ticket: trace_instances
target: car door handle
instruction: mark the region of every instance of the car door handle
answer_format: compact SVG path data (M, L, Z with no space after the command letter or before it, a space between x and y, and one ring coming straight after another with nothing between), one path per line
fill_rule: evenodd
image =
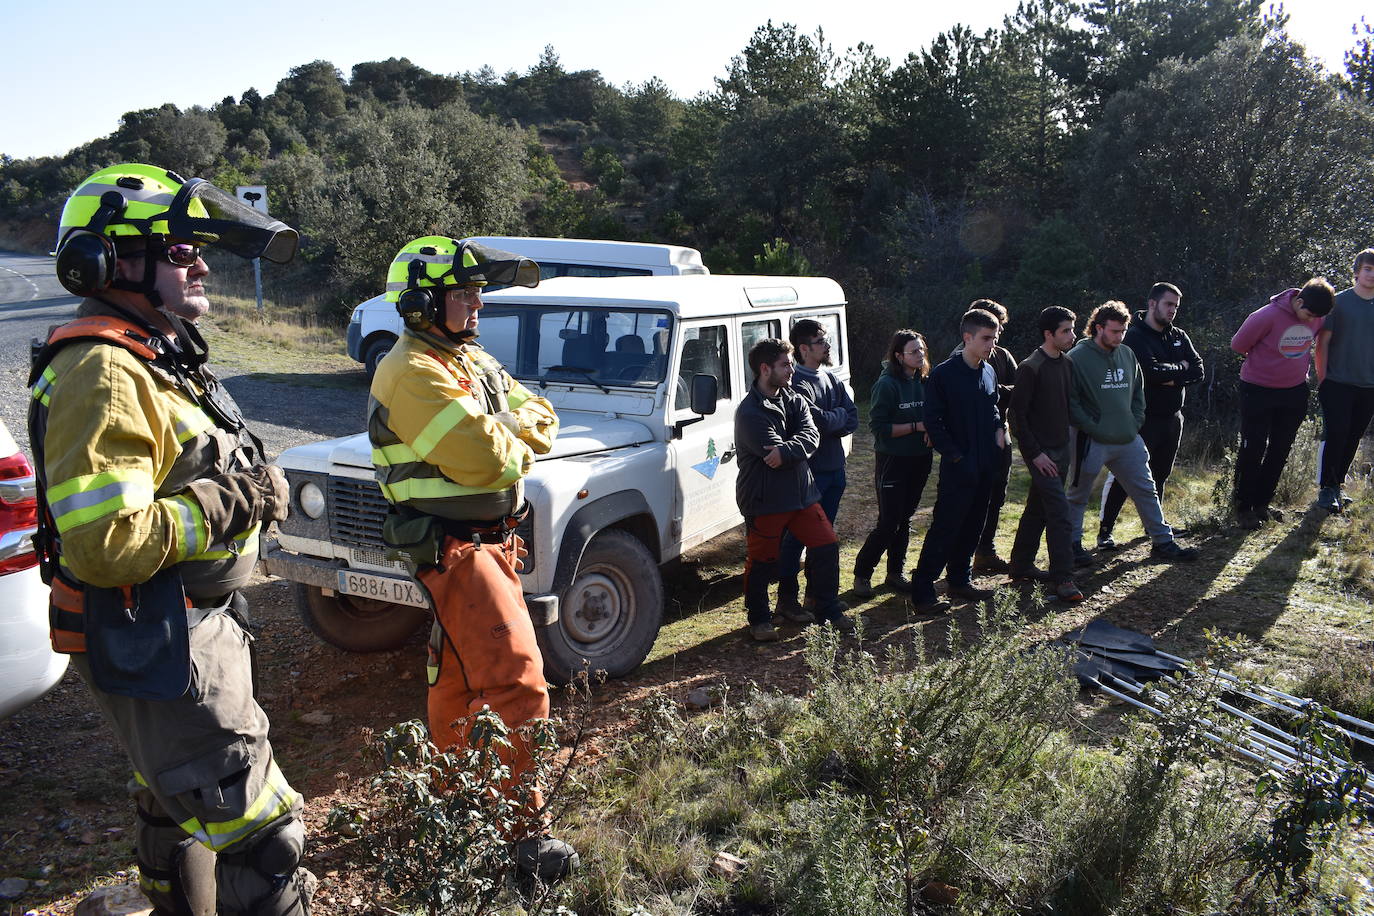
M734 459L735 453L734 449L727 449L721 456L721 463L727 463Z

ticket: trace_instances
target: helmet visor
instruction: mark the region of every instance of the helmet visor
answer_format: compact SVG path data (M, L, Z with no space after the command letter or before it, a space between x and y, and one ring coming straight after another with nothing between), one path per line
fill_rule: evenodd
M455 255L453 274L460 284L483 282L490 285L517 286L533 288L538 285L540 277L539 267L533 260L513 253L489 247L478 243L465 241L461 243L459 254ZM472 254L478 263L472 267L460 267L463 249Z
M294 255L298 241L297 231L248 206L206 181L192 178L184 184L172 202L166 217L169 237L200 245L214 245L247 259L262 257L276 263L288 263Z

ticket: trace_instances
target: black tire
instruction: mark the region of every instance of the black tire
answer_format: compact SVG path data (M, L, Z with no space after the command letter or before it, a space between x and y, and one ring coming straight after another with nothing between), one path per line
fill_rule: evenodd
M403 646L419 628L430 620L430 613L427 609L341 594L326 596L320 588L297 582L294 586L295 599L303 620L309 629L327 643L350 652L372 652L392 650Z
M396 338L385 336L377 339L368 345L365 351L364 362L367 376L369 380L374 376L378 365L394 346L396 342Z
M643 543L627 531L609 528L595 536L586 548L572 582L560 595L559 621L549 626L536 629L547 681L559 685L568 684L580 671L603 672L610 678L623 677L641 664L652 648L663 619L663 586L657 563Z

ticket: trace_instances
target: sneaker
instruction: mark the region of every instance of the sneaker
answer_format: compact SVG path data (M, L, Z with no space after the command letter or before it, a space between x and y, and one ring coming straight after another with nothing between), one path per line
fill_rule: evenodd
M1152 558L1174 561L1192 561L1197 559L1201 553L1194 547L1182 547L1174 540L1154 544L1151 549Z
M1340 513L1342 508L1339 489L1334 487L1322 487L1312 507L1323 509L1333 514Z
M871 583L871 574L863 575L856 573L854 577L853 585L851 591L856 597L864 599L871 597L876 593Z
M780 597L775 607L775 614L790 622L804 624L814 623L814 615L798 603L795 597Z
M1271 520L1277 523L1282 523L1285 519L1285 515L1283 511L1273 507L1264 507L1260 512L1265 515Z
M1236 520L1236 524L1241 530L1252 531L1262 528L1265 523L1268 519L1266 514L1262 514L1258 511L1248 510L1243 510L1237 513Z
M1000 573L1008 571L1008 563L994 552L975 552L972 562L973 569L981 572Z
M960 585L950 584L947 588L947 594L952 598L957 598L971 602L986 600L994 596L994 590L975 586L970 583Z
M775 642L779 640L779 634L771 622L766 622L749 625L749 631L751 636L754 641L761 642Z
M1071 581L1066 581L1058 584L1054 587L1054 591L1055 597L1064 602L1069 603L1076 603L1084 600L1084 596L1080 589Z
M1338 501L1342 509L1348 506L1354 502L1354 498L1345 493L1343 489L1338 488L1337 493Z
M1049 580L1049 573L1033 565L1025 569L1013 568L1008 571L1009 579L1013 583L1045 582Z
M1112 551L1118 549L1119 545L1114 539L1110 532L1099 533L1096 543L1096 549L1102 551Z
M912 588L911 581L899 572L895 573L890 573L884 581L884 587L894 592L901 593L909 593Z
M526 838L515 845L515 859L517 878L532 884L535 879L546 885L558 882L580 867L580 857L570 844L549 836Z
M1077 568L1089 567L1095 564L1095 559L1092 554L1082 548L1081 542L1074 542L1073 547L1073 565Z

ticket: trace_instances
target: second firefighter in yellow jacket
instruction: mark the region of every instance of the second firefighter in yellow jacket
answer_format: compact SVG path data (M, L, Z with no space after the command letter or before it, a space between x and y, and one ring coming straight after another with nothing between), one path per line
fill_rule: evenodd
M410 556L416 577L432 597L436 618L430 641L428 717L432 740L441 750L467 740L466 720L488 705L513 730L550 713L540 654L517 573L522 546L514 531L524 507L523 480L532 468L535 454L550 451L559 421L549 401L531 394L475 341L482 304L479 289L489 282L529 286L538 284L538 265L517 256L445 237L428 236L406 244L391 264L386 291L407 324L399 342L379 364L371 389L368 427L380 488L393 507L385 529L387 540ZM517 867L525 876L558 881L578 864L572 847L546 835L538 788L528 795L529 819L515 837ZM510 761L512 792L532 766L527 748L517 737Z

